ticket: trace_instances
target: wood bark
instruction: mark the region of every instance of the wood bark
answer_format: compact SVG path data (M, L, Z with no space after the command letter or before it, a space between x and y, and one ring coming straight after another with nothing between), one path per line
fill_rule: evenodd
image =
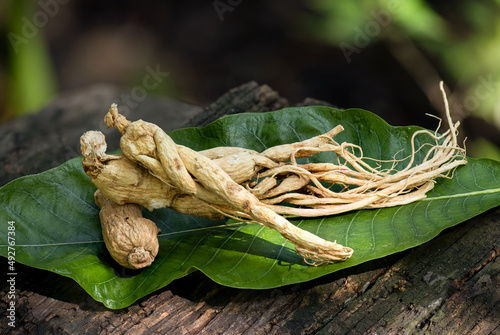
M17 319L15 328L7 327L6 312L8 285L4 280L0 287L0 332L16 334L301 334L500 334L500 211L496 208L444 232L429 242L410 250L344 270L304 283L266 290L248 290L228 288L217 284L198 272L186 276L121 310L110 310L94 300L71 279L17 264L16 299ZM0 126L0 160L4 168L0 173L0 185L23 175L40 172L56 166L73 157L80 156L78 138L85 130L94 129L105 131L101 120L111 102L121 96L118 90L102 86L61 96L37 114ZM167 131L186 126L202 126L224 115L241 112L263 112L285 107L289 104L268 86L250 82L230 91L206 109L174 101L148 98L129 110L128 119L143 119L156 123ZM111 150L118 148L117 132L107 132ZM309 105L326 103L309 99L302 104ZM2 269L7 269L6 258L1 258Z

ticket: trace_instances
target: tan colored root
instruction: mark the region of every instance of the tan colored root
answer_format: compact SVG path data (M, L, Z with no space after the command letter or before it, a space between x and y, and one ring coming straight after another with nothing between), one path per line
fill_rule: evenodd
M213 160L226 157L231 155L246 154L254 155L258 155L260 154L256 151L252 150L238 147L217 147L209 149L200 151L199 152L199 153Z
M151 175L148 170L142 168L122 155L116 155L112 156L103 154L106 146L102 132L90 131L83 134L80 140L83 157L82 161L84 170L98 189L108 198L118 204L122 204L131 203L138 204L150 210L158 208L170 207L174 197L180 192Z
M322 239L293 225L281 215L312 217L332 215L365 208L380 208L406 204L425 198L427 192L433 188L435 179L439 177L450 177L457 166L466 164L465 151L457 146L458 123L452 123L445 94L443 89L447 119L450 129L442 135L425 130L416 131L411 138L411 153L407 158L388 161L379 161L364 156L361 147L348 143L337 144L332 138L344 129L340 125L326 133L301 142L276 146L259 153L249 149L229 147L220 147L197 152L177 144L156 125L142 121L130 122L118 113L116 105L112 106L105 119L108 126L117 128L122 134L121 145L124 155L109 156L105 154L105 142L96 135L82 136L82 148L85 170L99 189L117 203L135 202L151 209L167 206L186 214L215 218L223 216L254 221L276 230L295 245L297 252L303 256L307 262L318 264L344 260L352 255L352 249ZM298 164L296 159L309 157L321 152L331 152L336 154L338 163L316 163ZM428 136L435 143L417 147L416 141L419 136ZM415 157L418 152L425 152L425 156L421 163L415 165ZM402 169L395 165L406 164ZM383 164L390 167L382 169Z
M101 222L103 237L106 247L115 261L119 264L127 268L134 269L140 269L151 265L157 255L159 247L157 235L160 231L152 221L142 217L142 211L141 206L134 204L129 204L119 205L108 199L98 190L95 194L95 199L96 203L101 209L99 214Z
M282 180L280 184L267 192L261 195L260 199L263 199L275 197L279 195L299 190L309 184L310 179L306 177L294 174L288 176L283 180Z
M272 168L278 166L277 163L264 156L247 152L242 152L238 153L233 153L221 158L213 159L214 163L223 168L225 172L229 174L234 181L239 184L244 182L252 178L263 168Z
M130 160L140 164L147 168L153 175L163 179L164 181L171 180L174 185L185 193L192 194L196 192L196 186L194 181L187 172L180 159L174 142L162 129L155 125L141 120L131 123L118 113L117 104L112 104L110 109L104 120L108 126L117 128L122 134L120 145L125 156ZM158 149L163 147L163 151Z
M264 194L265 194L271 189L275 187L278 183L276 178L271 176L272 177L267 177L265 178L257 184L256 182L251 180L246 183L246 186L249 191L255 196L260 199L263 199Z
M323 262L330 262L344 260L352 255L352 249L325 240L315 235L301 229L293 225L287 220L262 203L254 196L243 187L231 179L224 170L217 165L211 160L193 150L183 146L178 146L178 152L187 169L197 180L201 184L207 189L218 195L222 198L233 208L246 214L256 221L266 226L276 230L295 245L297 250L301 254L306 254L311 257L314 261Z
M465 151L457 146L457 131L459 123L453 124L450 115L446 97L443 90L447 119L451 129L441 135L425 130L418 131L413 134L411 141L411 155L405 159L408 163L405 168L398 170L391 168L385 171L373 167L366 162L376 160L364 158L360 147L346 143L340 145L332 141L330 143L322 142L318 145L322 148L329 147L330 151L335 152L343 163L338 165L329 163L317 163L284 165L263 172L258 176L263 177L281 174L294 174L310 180L312 184L306 188L312 194L300 194L285 192L279 192L277 187L268 191L273 197L262 195L263 202L269 204L277 204L281 202L287 202L294 205L306 206L311 208L296 208L281 206L271 207L279 213L284 214L315 217L325 215L332 215L364 208L379 208L405 204L422 199L433 186L433 181L439 177L449 177L457 166L466 164ZM423 161L417 165L413 163L417 152L426 148L417 148L415 144L417 136L428 136L436 143L432 146L426 144L429 148ZM343 186L343 190L335 192L323 185L320 181ZM291 153L301 147L301 143L286 146ZM393 160L393 167L399 161Z
M278 162L283 162L290 161L294 162L296 158L309 157L317 153L325 151L330 151L324 145L332 141L332 138L345 129L340 124L326 133L301 142L290 144L279 145L268 149L261 153L262 155Z
M262 203L246 189L237 183L220 167L209 158L179 144L175 148L183 167L189 172L189 179L193 180L191 174L196 180L195 187L187 189L185 178L171 178L170 172L164 169L165 162L161 161L161 156L172 160L178 157L167 158L166 151L173 151L170 141L163 140L163 134L160 142L157 138L160 131L155 125L150 126L141 120L129 124L117 113L116 106L113 104L106 119L109 126L117 127L122 133L121 146L125 156L131 160L136 161L148 169L153 176L174 187L201 200L207 200L208 197L205 190L222 199L236 212L242 212L254 220L271 228L275 229L297 246L297 251L302 254L316 255L314 260L320 262L329 262L347 259L352 253L352 249L327 241L296 227ZM267 158L263 157L258 159L253 159L254 164L269 168L278 165ZM318 142L325 142L324 138ZM316 151L307 147L307 150ZM239 155L248 155L246 152ZM175 170L180 171L179 166Z

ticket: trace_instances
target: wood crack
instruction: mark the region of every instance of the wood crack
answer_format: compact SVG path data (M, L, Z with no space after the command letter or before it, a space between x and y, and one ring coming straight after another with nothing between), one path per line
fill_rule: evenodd
M453 280L452 284L451 284L454 289L460 289L464 284L464 283L468 281L484 268L484 267L490 263L495 261L495 260L500 254L500 248L496 248L498 249L491 250L490 254L473 268L468 271L461 279L457 279Z

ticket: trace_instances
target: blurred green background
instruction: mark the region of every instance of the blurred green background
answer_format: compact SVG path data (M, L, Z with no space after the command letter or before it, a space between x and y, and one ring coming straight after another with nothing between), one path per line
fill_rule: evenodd
M443 103L438 87L440 79L446 83L454 119L462 122L462 134L467 137L468 154L475 157L488 157L500 160L500 0L425 1L421 0L366 0L214 1L143 1L51 0L23 1L0 1L0 31L2 38L0 57L0 122L4 123L39 109L61 94L99 84L105 84L127 89L141 85L149 67L169 73L160 84L148 90L147 94L169 97L205 107L233 87L252 80L269 85L294 104L308 97L324 100L342 108L358 107L374 112L394 125L415 124L434 129L438 123L425 114L443 115Z

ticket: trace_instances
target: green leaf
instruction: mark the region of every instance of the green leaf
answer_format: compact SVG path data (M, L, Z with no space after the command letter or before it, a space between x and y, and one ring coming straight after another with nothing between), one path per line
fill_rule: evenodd
M353 257L344 262L317 267L307 266L291 245L277 232L259 225L230 221L215 221L183 215L167 209L143 213L161 228L159 253L153 265L141 271L122 269L110 257L103 243L97 207L92 199L95 188L83 171L80 159L73 159L52 170L15 180L0 189L0 253L7 258L14 249L17 262L73 278L93 297L111 308L124 308L140 298L195 270L200 270L216 282L232 287L262 289L306 281L332 272L420 245L436 236L444 229L464 221L500 204L500 162L470 159L468 165L457 168L452 179L439 179L435 187L424 200L403 206L381 209L357 211L341 215L311 219L292 219L292 223L329 240L335 240L354 249ZM402 158L409 154L410 137L419 127L392 127L376 116L363 110L353 109L341 111L324 107L287 108L271 113L228 116L203 128L189 128L169 133L176 143L186 145L197 150L218 146L241 146L261 151L271 146L299 141L324 133L340 123L346 129L334 139L339 142L348 141L361 146L365 156L380 159ZM333 155L323 153L310 159L323 162L334 159ZM418 135L418 145L431 139ZM403 160L396 168L405 166ZM422 159L423 151L417 159Z

